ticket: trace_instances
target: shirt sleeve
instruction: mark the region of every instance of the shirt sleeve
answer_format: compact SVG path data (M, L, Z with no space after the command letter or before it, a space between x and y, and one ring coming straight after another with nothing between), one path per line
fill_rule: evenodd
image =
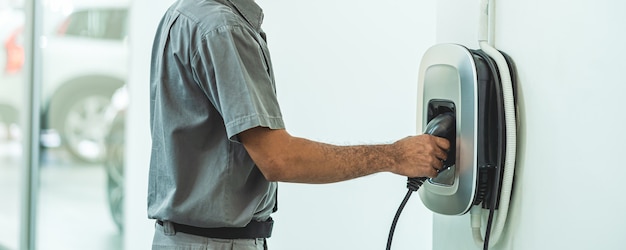
M202 45L198 49L193 58L192 67L195 79L211 102L222 116L229 140L239 142L237 134L246 130L259 126L275 129L285 128L277 99L275 85L269 69L269 54L265 51L259 34L244 27L238 26L224 26L206 35Z

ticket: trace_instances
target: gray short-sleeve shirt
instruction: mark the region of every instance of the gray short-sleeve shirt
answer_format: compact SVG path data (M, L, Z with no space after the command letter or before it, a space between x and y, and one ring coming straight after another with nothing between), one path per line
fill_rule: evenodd
M157 30L152 51L150 94L152 146L149 177L148 202L148 217L199 227L242 227L252 220L267 220L275 205L276 183L267 181L238 140L237 134L248 129L259 126L281 129L284 125L277 100L272 67L264 33L260 27L263 16L261 8L252 0L178 0L166 12Z

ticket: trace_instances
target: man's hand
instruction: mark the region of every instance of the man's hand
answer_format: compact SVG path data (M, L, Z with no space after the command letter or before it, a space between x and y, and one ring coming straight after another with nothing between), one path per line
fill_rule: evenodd
M450 142L446 139L426 134L407 137L391 145L395 148L397 163L391 171L391 172L409 177L421 177L425 176L433 178L437 176L438 172L437 171L442 169L444 160L448 157L446 152L450 146Z

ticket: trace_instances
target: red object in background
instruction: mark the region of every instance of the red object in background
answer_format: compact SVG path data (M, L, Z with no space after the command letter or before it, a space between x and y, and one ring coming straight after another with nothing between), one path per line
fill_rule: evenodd
M7 60L5 68L5 72L8 74L15 74L21 71L24 63L25 57L23 43L23 27L19 27L12 33L5 42L5 47L7 56L6 60Z

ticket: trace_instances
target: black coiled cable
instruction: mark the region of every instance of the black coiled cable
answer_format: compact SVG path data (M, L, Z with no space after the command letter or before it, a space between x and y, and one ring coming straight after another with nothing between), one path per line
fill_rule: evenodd
M387 242L386 250L390 250L396 226L400 216L409 199L413 192L417 191L423 184L427 179L427 177L419 177L415 178L408 178L407 183L407 188L409 189L399 207L396 213L391 226Z

